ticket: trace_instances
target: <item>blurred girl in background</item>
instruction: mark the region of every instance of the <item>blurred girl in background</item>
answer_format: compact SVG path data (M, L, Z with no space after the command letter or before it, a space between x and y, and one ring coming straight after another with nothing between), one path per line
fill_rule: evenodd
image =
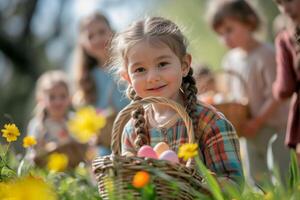
M76 72L75 76L77 88L73 100L75 106L92 105L94 106L105 114L107 118L107 124L105 128L101 130L101 134L98 139L98 144L100 145L99 152L100 155L105 155L110 153L110 137L113 120L115 116L121 109L127 105L128 101L119 88L108 71L108 64L110 60L110 45L113 35L113 31L107 18L103 15L99 13L94 13L88 16L87 16L81 20L79 30L79 37L75 61L75 68Z
M36 86L36 112L34 117L30 121L28 127L28 134L35 137L37 140L37 145L35 146L33 154L31 156L38 164L42 161L38 159L46 159L44 158L37 158L41 155L44 156L48 153L54 151L63 146L76 142L71 136L67 128L67 122L69 118L70 114L71 103L70 98L70 94L68 82L66 78L67 75L61 71L56 70L54 71L49 71L43 74L38 80ZM77 154L76 163L83 157ZM69 157L71 163L73 163L73 158ZM65 148L72 147L70 146Z

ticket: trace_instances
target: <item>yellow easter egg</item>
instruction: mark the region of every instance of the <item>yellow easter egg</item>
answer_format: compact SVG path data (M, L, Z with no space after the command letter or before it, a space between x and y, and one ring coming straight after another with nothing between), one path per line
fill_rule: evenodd
M156 153L158 157L165 151L169 150L170 149L167 143L163 142L158 143L156 146L155 144L154 150Z

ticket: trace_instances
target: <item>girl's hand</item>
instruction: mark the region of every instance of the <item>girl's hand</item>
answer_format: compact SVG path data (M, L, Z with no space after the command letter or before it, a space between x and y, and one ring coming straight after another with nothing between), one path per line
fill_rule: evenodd
M247 137L252 138L250 137L255 137L258 131L261 127L262 124L260 120L258 119L260 118L254 118L246 122L243 126L242 131L243 129L243 134Z

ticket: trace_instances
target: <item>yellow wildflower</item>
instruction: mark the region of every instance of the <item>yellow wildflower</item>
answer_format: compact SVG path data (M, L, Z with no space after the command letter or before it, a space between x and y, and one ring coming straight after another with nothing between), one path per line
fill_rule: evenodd
M192 158L196 156L197 154L198 156L198 144L192 144L188 143L186 144L182 144L184 145L180 146L179 150L178 155L179 158L183 158L186 162L189 158Z
M23 147L26 148L33 146L37 143L35 138L31 136L26 136L23 140Z
M7 183L5 182L0 182L0 199L7 199L7 191L11 188L9 188Z
M1 131L3 135L2 135L5 139L6 137L7 142L9 142L16 141L18 136L20 135L20 133L18 127L14 124L5 124L4 127L5 128L1 130Z
M135 188L142 188L148 184L150 180L150 176L148 172L143 171L139 171L134 175L133 179L132 184Z
M264 196L264 200L270 200L274 199L273 194L272 192L267 192Z
M96 110L92 107L83 107L76 112L74 117L68 122L68 127L71 133L79 142L86 143L93 137L97 135L99 133L100 129L104 127L106 123L106 119L100 114L96 112Z
M58 199L56 194L55 194L54 190L51 186L47 184L41 179L30 176L23 178L11 181L12 182L5 183L5 190L1 191L1 189L0 188L1 196L2 198L6 200L22 200L26 199L35 200L56 200Z
M60 172L65 170L67 168L68 164L68 159L67 155L60 153L52 153L48 158L47 168L52 171L56 172Z

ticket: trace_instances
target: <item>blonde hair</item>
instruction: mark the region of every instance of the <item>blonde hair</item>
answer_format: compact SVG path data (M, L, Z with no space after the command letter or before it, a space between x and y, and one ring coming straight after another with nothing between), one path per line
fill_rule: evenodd
M65 87L68 94L70 93L69 88L68 81L64 72L59 70L52 70L54 71L50 71L46 72L40 76L36 84L35 95L38 102L37 103L35 110L35 114L37 119L40 123L39 122L40 126L39 129L43 131L44 129L44 125L43 127L44 122L47 117L48 114L46 109L44 105L40 103L39 104L39 99L43 98L46 95L48 95L50 90L57 86L61 86Z
M251 29L251 31L257 31L260 27L261 23L262 23L260 18L257 13L246 0L216 0L212 2L208 10L208 16L207 16L210 24L213 29L215 30L223 24L225 19L229 19L228 18L236 20L246 25L248 25Z
M187 53L187 41L177 25L170 20L159 17L151 17L144 20L133 23L128 29L123 32L119 33L112 43L113 57L115 64L112 66L124 66L115 70L120 75L126 68L128 60L127 55L128 51L136 44L141 41L148 41L155 45L155 44L159 45L163 44L168 46L178 57L182 62ZM188 75L182 79L181 89L184 95L184 100L187 111L194 123L194 128L196 128L196 105L197 97L196 99L197 90L195 84L195 80L192 75L193 71L191 67ZM146 126L144 116L144 109L142 106L132 113L132 117L134 121L134 125L137 136L135 143L136 148L139 148L145 144L150 144L150 138ZM132 87L128 85L127 92L127 96L134 101L141 99L136 93Z
M92 56L88 54L85 50L80 44L80 42L78 42L75 55L75 62L74 66L75 70L75 79L76 83L77 91L74 96L74 103L78 105L85 104L94 104L96 101L96 88L95 81L89 72L97 66L97 64L105 64L103 63L98 63L98 60ZM103 15L97 12L84 18L80 21L79 30L79 34L82 34L86 30L88 25L96 21L103 21L107 25L109 29L113 32L109 22L107 18Z

